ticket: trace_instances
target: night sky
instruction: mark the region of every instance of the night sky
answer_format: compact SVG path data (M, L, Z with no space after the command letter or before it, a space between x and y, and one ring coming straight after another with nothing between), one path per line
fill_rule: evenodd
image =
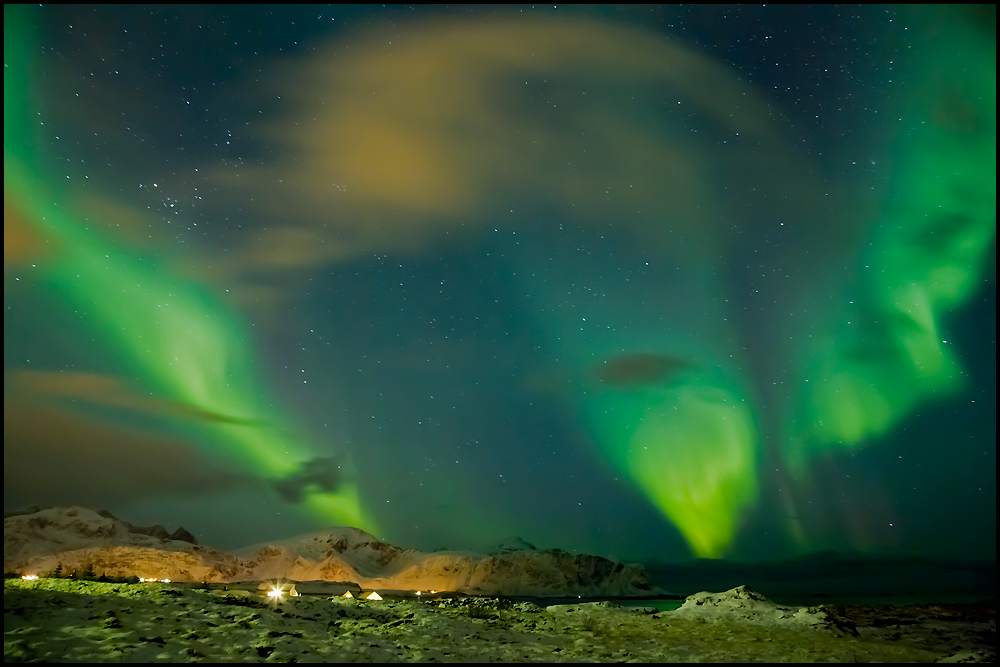
M182 525L210 546L233 548L341 525L355 525L401 547L480 548L515 534L537 545L627 559L776 559L818 550L996 558L996 115L995 8L785 6L396 8L190 6L4 7L4 504L102 507L136 524Z

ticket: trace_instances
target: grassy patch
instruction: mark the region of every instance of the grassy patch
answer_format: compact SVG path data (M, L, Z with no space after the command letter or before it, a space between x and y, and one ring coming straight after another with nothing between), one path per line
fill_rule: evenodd
M603 628L601 624L593 614L587 614L582 617L581 622L583 630L596 634L600 634Z

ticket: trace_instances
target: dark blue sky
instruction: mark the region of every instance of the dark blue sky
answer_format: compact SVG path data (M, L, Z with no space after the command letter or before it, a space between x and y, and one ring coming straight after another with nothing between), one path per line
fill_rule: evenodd
M327 492L360 505L368 528L391 543L427 549L479 546L516 534L536 544L631 559L706 556L769 559L820 549L995 557L995 31L983 30L993 15L877 6L697 6L683 7L342 8L234 6L25 8L34 69L25 90L26 132L5 121L5 147L25 161L52 195L17 194L5 247L5 505L71 503L106 508L135 523L182 524L205 542L228 548L315 530L352 514L306 507L302 497ZM161 298L193 304L176 327L151 314ZM179 371L185 342L196 341L199 371ZM41 213L46 205L70 212L69 233ZM73 263L103 271L89 288ZM136 292L117 284L132 275L148 276ZM162 467L125 461L125 452L162 461ZM226 389L209 389L218 365Z

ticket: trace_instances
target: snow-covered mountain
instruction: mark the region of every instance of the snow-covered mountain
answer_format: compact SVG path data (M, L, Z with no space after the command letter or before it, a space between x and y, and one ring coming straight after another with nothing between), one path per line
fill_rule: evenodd
M181 527L171 535L159 524L150 528L138 527L114 517L111 513L73 506L23 510L4 514L4 570L29 574L51 573L60 564L65 572L84 571L89 567L98 575L168 579L179 581L224 581L238 571L239 558L197 543L193 537Z
M281 578L302 581L354 582L364 589L411 591L434 590L490 595L585 596L644 596L657 594L642 566L618 563L596 556L570 554L560 550L537 550L516 538L507 540L490 555L459 551L426 553L394 547L359 529L340 527L270 544L258 545L230 554L194 543L182 529L170 535L159 525L151 529L137 528L106 513L78 507L43 509L4 517L4 570L32 574L48 573L61 564L64 571L92 569L96 575L168 578L175 581L229 582Z
M7 554L21 556L77 549L98 544L105 546L163 546L168 550L175 550L183 546L166 544L170 542L182 542L193 545L198 543L189 532L181 527L171 535L163 526L157 525L148 528L138 527L118 519L105 510L95 511L78 507L41 509L33 507L5 514L5 559Z

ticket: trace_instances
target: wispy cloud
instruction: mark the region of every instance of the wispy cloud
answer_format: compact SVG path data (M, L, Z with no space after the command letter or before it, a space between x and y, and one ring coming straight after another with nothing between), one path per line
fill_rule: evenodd
M238 416L222 414L184 402L157 397L149 392L142 392L125 380L111 375L85 372L71 372L17 371L9 374L6 383L13 393L33 395L37 398L66 399L94 405L133 411L149 415L208 422L245 425L264 425L262 421Z
M768 200L768 214L777 215L775 199L792 211L817 193L809 169L779 141L774 105L716 61L652 34L594 21L565 19L559 21L497 22L429 21L412 26L404 37L378 31L355 36L348 52L339 41L316 55L276 65L265 86L280 91L289 109L261 131L283 156L264 166L230 164L203 169L213 186L213 198L203 205L246 210L261 224L251 225L241 248L226 256L230 274L317 267L365 253L420 251L445 238L503 220L507 224L537 224L532 212L563 212L577 224L628 228L663 253L708 253L737 241L719 221L726 206L754 207L779 189L783 197ZM720 165L740 175L719 189ZM665 113L668 104L690 113ZM691 123L664 120L691 117Z
M4 397L4 497L7 504L32 503L69 503L102 507L159 496L210 492L257 482L253 479L208 456L195 445L180 437L147 431L85 415L73 410L36 400Z

